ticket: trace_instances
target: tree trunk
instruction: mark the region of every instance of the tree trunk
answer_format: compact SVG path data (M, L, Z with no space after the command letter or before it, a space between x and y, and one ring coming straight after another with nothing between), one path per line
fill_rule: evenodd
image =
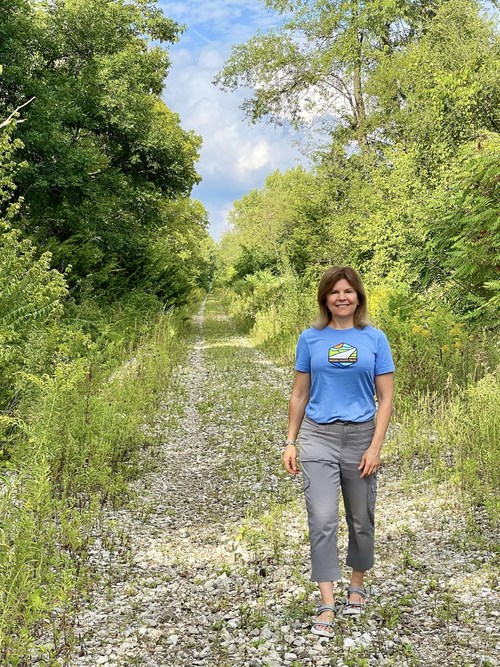
M355 128L356 138L360 148L363 153L368 152L369 148L366 129L366 111L363 94L362 83L362 66L363 57L362 50L364 34L360 28L358 23L360 9L358 0L353 0L351 7L351 11L352 25L355 36L355 50L353 66L353 89L355 105Z
M356 122L356 137L361 150L364 154L369 151L369 147L366 128L366 112L363 95L360 65L358 61L355 65L353 73L353 84L356 114L355 120Z

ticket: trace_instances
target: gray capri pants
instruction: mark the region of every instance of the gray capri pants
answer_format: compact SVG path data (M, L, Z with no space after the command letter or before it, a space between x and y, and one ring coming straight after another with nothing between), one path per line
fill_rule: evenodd
M358 469L363 453L370 446L375 428L374 420L358 423L337 421L329 424L319 424L305 416L301 430L300 458L308 518L312 567L311 580L317 582L338 581L341 577L337 547L337 538L339 507L339 492L342 491L349 536L346 564L356 570L365 572L374 565L374 513L376 497L376 473L362 479Z

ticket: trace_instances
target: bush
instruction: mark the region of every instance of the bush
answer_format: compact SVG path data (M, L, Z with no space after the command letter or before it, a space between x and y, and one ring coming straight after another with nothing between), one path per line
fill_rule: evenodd
M462 321L452 312L439 288L434 287L416 295L406 288L392 289L376 287L369 292L370 312L376 325L386 333L391 344L396 364L396 380L398 393L411 394L430 391L449 392L457 386L467 386L497 365L499 350L490 345L492 332Z

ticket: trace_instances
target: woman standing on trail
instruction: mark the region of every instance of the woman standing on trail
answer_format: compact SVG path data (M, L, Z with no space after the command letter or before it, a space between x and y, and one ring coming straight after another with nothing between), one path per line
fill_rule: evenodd
M333 619L339 608L334 598L335 583L341 579L337 548L339 491L342 491L349 536L346 564L352 568L352 576L342 614L355 617L360 615L368 594L363 586L365 571L372 567L374 559L374 510L376 495L376 472L380 464L380 452L392 412L394 366L389 345L383 332L368 324L366 294L359 275L352 267L342 266L329 268L321 278L318 289L319 318L315 325L303 331L298 340L296 355L296 375L289 406L289 424L283 459L286 470L293 475L298 474L296 440L301 429L300 457L308 517L312 567L311 580L318 582L322 602L312 628L314 634L333 637ZM378 400L378 414L375 422L375 393Z

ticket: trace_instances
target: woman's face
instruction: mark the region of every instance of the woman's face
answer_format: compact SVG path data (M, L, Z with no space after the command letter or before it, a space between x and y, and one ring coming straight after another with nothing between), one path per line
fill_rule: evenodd
M354 314L359 303L359 298L356 291L346 279L341 279L334 284L326 299L326 305L333 318L340 318L344 320L354 320Z

